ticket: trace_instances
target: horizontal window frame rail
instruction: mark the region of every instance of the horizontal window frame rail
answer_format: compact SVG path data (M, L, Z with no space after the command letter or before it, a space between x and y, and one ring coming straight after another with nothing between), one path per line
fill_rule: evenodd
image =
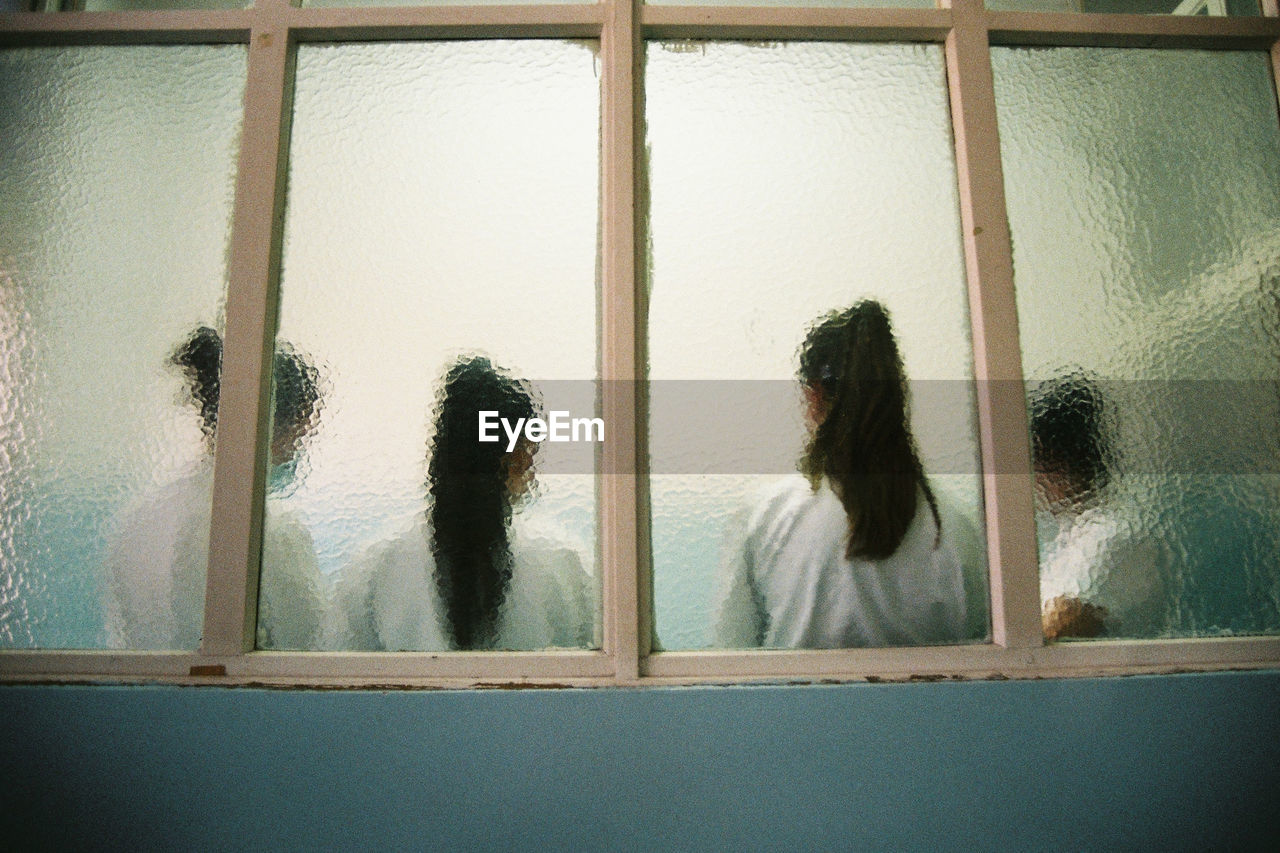
M553 5L545 6L412 7L408 15L403 7L381 7L354 10L334 8L290 9L280 19L298 42L383 40L541 38L599 38L604 27L605 11L602 5Z
M985 18L991 46L1058 46L1191 49L1267 50L1280 39L1280 19L1273 17L1253 17L1249 18L1033 13L1028 12L987 12Z
M962 676L967 677L1086 677L1102 671L1136 673L1155 669L1200 668L1272 668L1280 666L1280 636L1141 640L1098 640L1065 642L1028 648L1008 648L990 644L976 645L813 650L683 651L655 652L642 662L642 676L647 678L726 679L809 677L843 680Z
M155 679L189 679L194 683L205 683L212 677L239 684L262 678L293 678L315 683L329 679L354 679L440 681L551 681L592 679L606 684L615 682L614 660L602 651L580 650L526 652L391 652L260 651L237 654L210 655L197 652L97 650L7 650L0 653L0 682L38 680L48 677L102 681L122 678Z
M324 8L263 7L241 10L43 13L0 13L0 47L97 44L247 43L252 32L284 32L293 42L487 39L510 38L600 38L606 16L602 5L557 5L544 7L526 6Z
M956 9L866 9L652 6L614 2L593 5L299 8L280 0L265 0L246 10L0 13L0 47L95 44L251 43L280 39L290 49L298 43L513 38L600 38L602 62L602 203L612 211L604 266L611 304L635 303L634 329L618 329L602 368L606 375L639 373L644 343L643 293L644 197L642 62L646 42L670 40L893 41L947 43L949 72L982 70L978 46L1093 46L1267 50L1280 77L1280 29L1275 0L1263 0L1264 18L1223 18L986 11L971 0L958 0ZM1019 587L1010 613L993 612L995 643L963 646L848 650L648 651L648 542L642 470L633 484L614 483L600 518L635 518L626 543L613 542L608 562L603 651L399 653L253 651L251 625L223 626L205 652L0 649L0 681L174 682L191 684L421 687L610 686L773 681L848 681L1066 677L1280 666L1280 636L1045 643L1031 619L1033 594ZM1009 565L991 567L993 599L1004 572L1025 580L1037 572L1011 551ZM643 459L644 423L642 398L630 410L636 421L629 458ZM1005 247L989 257L969 245L967 259L983 256L981 281L1004 266ZM988 506L987 530L995 542L1031 542L1025 530L1006 538ZM954 68L958 33L970 40L968 59ZM267 179L260 173L249 182L264 204ZM985 137L991 116L978 117L975 136ZM259 288L263 271L256 267L246 286ZM277 144L288 150L287 115ZM252 602L226 615L251 615ZM952 121L966 111L962 104L952 104ZM986 84L967 94L989 97ZM1002 490L988 473L986 487Z
M739 7L643 6L641 14L644 37L650 41L714 40L815 41L944 41L954 24L952 11L948 9L932 9Z
M254 29L287 30L294 42L515 38L598 38L604 28L608 7L603 4L555 5L310 8L263 6L241 10L77 12L0 12L0 46L157 43L245 43ZM932 9L645 6L638 11L643 40L886 41L943 42L958 23L952 9ZM1090 46L1144 48L1269 49L1280 40L1280 19L1270 12L1265 17L1154 16L973 10L966 16L985 25L992 46Z
M727 683L816 683L985 680L1087 677L1280 668L1280 636L1138 640L1100 640L1067 642L1029 649L1011 649L990 645L872 648L833 650L707 650L656 652L643 659L636 678L618 677L611 657L600 651L516 652L308 652L266 651L217 656L183 652L30 650L0 652L0 683L52 683L70 681L89 683L156 682L230 686L279 685L424 688L652 686Z
M147 13L121 12L87 13L0 13L0 47L159 44L200 44L247 43L258 16L250 10L224 11L182 11Z

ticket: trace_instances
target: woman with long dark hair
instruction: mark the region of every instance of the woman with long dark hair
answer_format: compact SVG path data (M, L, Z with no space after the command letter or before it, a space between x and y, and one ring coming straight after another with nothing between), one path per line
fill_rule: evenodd
M436 406L427 481L428 506L411 530L371 549L353 570L338 592L343 624L334 645L346 648L399 650L496 649L529 650L556 647L587 647L593 642L594 612L588 592L589 583L577 551L558 538L529 528L515 509L532 488L534 444L521 437L511 448L505 435L498 441L480 441L479 413L488 412L491 423L517 424L539 415L534 393L528 386L480 355L460 357L445 373Z
M727 647L831 648L939 643L967 638L964 573L949 521L944 524L911 433L907 382L887 312L878 302L867 300L819 319L801 345L798 375L803 391L810 434L799 466L800 473L768 488L741 521L727 560L716 634L719 645Z
M142 497L116 520L107 557L110 574L107 623L110 645L138 649L194 649L200 641L204 614L205 569L209 554L214 440L217 427L223 345L219 332L207 326L198 326L172 353L168 362L183 373L187 402L198 412L205 451L187 474ZM260 648L311 649L319 644L326 594L309 530L278 501L292 482L307 437L314 429L320 401L319 372L288 344L280 344L273 358L273 409L269 483L258 602L258 644Z

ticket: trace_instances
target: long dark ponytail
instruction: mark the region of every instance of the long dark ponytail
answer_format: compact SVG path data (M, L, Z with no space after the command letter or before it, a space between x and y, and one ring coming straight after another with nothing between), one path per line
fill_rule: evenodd
M460 359L446 373L437 409L428 470L429 516L437 584L458 649L481 648L495 637L499 610L505 598L512 572L508 535L512 501L508 485L511 458L504 435L498 442L479 442L478 412L493 411L510 423L536 415L533 398L523 384L492 365L486 357L472 356Z
M909 397L902 363L886 310L876 301L866 299L841 312L832 313L820 319L809 332L801 348L799 374L800 382L820 395L821 416L799 465L815 485L824 477L830 480L850 520L847 556L883 559L897 551L917 511L918 493L923 493L940 534L940 522L936 501L925 476L909 425Z

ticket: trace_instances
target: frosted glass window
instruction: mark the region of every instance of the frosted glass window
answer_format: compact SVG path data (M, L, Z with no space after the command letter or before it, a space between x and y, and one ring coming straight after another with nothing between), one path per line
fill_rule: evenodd
M1259 16L1261 12L1258 0L986 0L985 7L993 10L1100 13L1171 15L1196 16Z
M650 158L652 263L649 332L652 551L657 644L666 649L757 645L877 645L964 641L986 634L986 590L969 323L943 51L931 45L682 43L648 45L646 78L647 129ZM850 594L844 578L794 592L835 606L867 632L772 643L726 624L734 567L747 535L744 512L758 505L760 491L796 486L796 463L805 444L804 401L797 378L797 350L815 319L863 300L876 300L889 312L914 401L910 426L942 517L944 547L957 555L941 583L948 629L925 630L913 607L932 608L935 598L908 600L907 587L926 575L906 571L885 608L870 585ZM834 532L836 550L842 550L849 521L839 511ZM919 500L916 515L932 524L931 511ZM798 546L832 544L798 535ZM928 537L924 559L933 560L934 537Z
M20 48L0 52L0 330L0 647L195 649L201 633L209 522L213 408L199 406L190 374L173 357L196 328L220 326L246 58L243 46Z
M267 505L267 548L263 562L261 612L301 626L288 635L258 637L266 647L392 650L595 646L599 603L595 565L595 441L531 443L533 468L518 445L477 443L479 410L508 412L519 398L546 417L558 409L589 420L596 416L599 91L594 43L492 41L395 44L303 45L298 51L277 347L293 351L317 387L315 412L281 450ZM446 373L465 362L456 378L482 402L454 431L437 429ZM450 494L429 488L429 463L456 464L463 457L476 466L440 479ZM499 470L507 477L500 492L484 490ZM465 588L480 591L458 597L457 611L444 594ZM493 588L494 573L510 570L510 581ZM499 459L464 456L488 447ZM318 571L321 599L309 598ZM432 455L446 438L454 450Z
M1048 636L1159 637L1270 633L1280 630L1280 392L1276 384L1280 358L1280 125L1267 54L1089 49L996 49L993 56L1013 247L1023 356L1036 443L1042 595Z

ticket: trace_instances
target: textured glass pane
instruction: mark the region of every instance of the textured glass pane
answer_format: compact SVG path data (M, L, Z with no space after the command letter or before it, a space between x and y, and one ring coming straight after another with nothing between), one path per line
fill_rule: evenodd
M994 10L1102 13L1173 15L1212 16L1257 16L1261 14L1258 0L986 0L985 7Z
M594 645L598 609L594 565L594 443L541 443L534 461L535 480L519 473L521 449L478 442L478 411L508 411L508 403L529 390L541 396L543 414L559 409L580 417L595 417L599 87L593 45L538 41L301 46L299 50L284 249L278 346L293 349L318 386L317 413L283 444L266 526L288 541L309 534L337 603L321 615L322 645L350 649L533 648ZM266 603L268 589L306 588L291 552L263 556L264 606L285 622L312 619L304 599L285 593ZM474 382L474 408L455 431L437 429L446 370L479 353L489 357L492 371L473 361L461 383ZM470 621L450 610L438 580L463 563L472 567L449 589L486 589L481 628L460 639ZM463 470L441 480L449 494L428 487L428 463L438 458ZM464 438L483 459L432 450ZM307 647L306 637L263 637L264 646ZM496 593L487 584L507 567L510 581ZM512 476L498 489L490 488L501 466ZM454 561L454 545L471 555ZM449 405L451 418L467 402ZM495 402L493 387L508 395Z
M1280 388L1280 123L1266 54L1083 49L999 50L993 56L1013 244L1022 343L1037 454L1042 596L1049 636L1203 636L1280 631Z
M841 603L848 626L861 621L865 631L844 631L839 638L764 639L767 645L872 645L956 641L986 633L986 595L966 288L942 51L939 46L708 43L694 46L651 44L647 52L646 101L650 152L652 273L649 324L652 536L656 630L663 649L753 644L733 623L732 582L747 532L742 508L756 506L759 490L795 487L797 460L805 443L804 402L797 381L797 350L815 319L864 299L878 300L889 312L915 403L910 425L943 519L943 548L964 551L944 577L931 575L900 549L893 556L912 565L877 591L871 582L849 593L849 574L820 579L820 588L795 588L792 594ZM944 630L915 617L935 599L909 601L908 587L930 577L950 586ZM797 533L792 544L806 553L843 548L849 522L840 510L829 539ZM934 560L934 537L928 537L920 564ZM880 574L893 560L881 560L867 571ZM927 506L918 513L921 523L933 524ZM739 593L762 578L745 578Z
M194 649L200 638L208 535L212 442L187 369L172 359L196 327L220 325L246 56L241 46L23 49L0 53L0 300L0 647L110 647Z

